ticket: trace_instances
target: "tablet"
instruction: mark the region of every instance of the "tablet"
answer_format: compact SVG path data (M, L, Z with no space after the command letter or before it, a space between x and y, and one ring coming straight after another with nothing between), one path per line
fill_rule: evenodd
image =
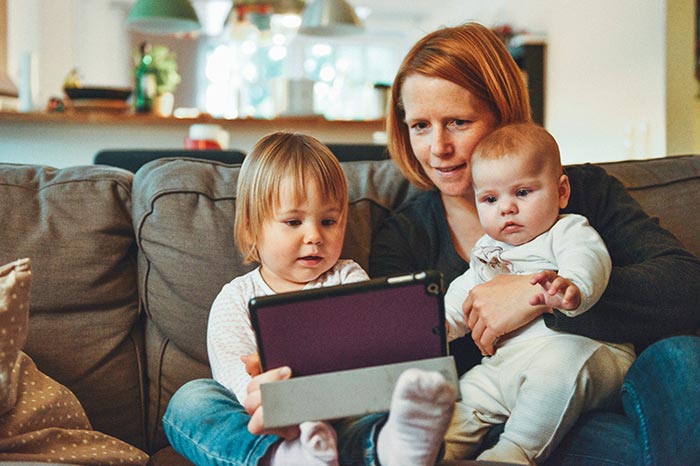
M361 282L254 298L248 303L256 337L262 368L266 370L285 365L290 367L296 377L439 357L447 355L447 348L444 309L444 288L441 273L434 271L425 271L419 273L379 278Z

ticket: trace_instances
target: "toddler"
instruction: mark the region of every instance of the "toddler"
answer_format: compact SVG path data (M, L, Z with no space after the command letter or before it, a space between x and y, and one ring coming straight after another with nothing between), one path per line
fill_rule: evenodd
M279 132L263 137L245 158L238 180L234 236L237 246L247 261L260 264L257 268L225 285L213 303L208 324L207 342L209 359L214 379L236 396L223 407L231 412L231 432L226 433L226 455L241 462L235 464L321 466L343 464L338 452L353 435L352 420L343 420L332 424L325 422L306 422L299 425L300 437L288 440L272 434L253 435L244 427L250 417L242 408L247 396L251 379L244 362L247 356L258 352L248 309L248 301L256 296L356 282L368 278L362 268L353 261L340 259L348 213L348 194L346 180L340 164L326 146L310 136ZM434 463L454 408L454 390L439 373L411 370L402 374L396 385L388 419L377 436L377 455L384 466L414 465L428 466ZM196 458L199 464L209 461Z

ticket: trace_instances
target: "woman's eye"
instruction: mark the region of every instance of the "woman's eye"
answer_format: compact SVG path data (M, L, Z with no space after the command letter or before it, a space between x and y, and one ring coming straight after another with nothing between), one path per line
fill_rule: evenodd
M467 126L470 122L469 120L459 119L454 119L450 124L450 126L457 128L461 128Z
M427 129L428 128L428 124L424 122L417 122L412 124L411 123L410 128L415 132L421 132Z

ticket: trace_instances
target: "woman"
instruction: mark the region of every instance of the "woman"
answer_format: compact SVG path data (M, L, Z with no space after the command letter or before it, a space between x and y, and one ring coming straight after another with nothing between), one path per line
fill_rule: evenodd
M393 83L387 126L390 154L407 178L416 185L427 190L393 214L374 237L369 274L376 276L428 269L442 270L447 284L469 267L468 252L483 232L479 223L472 190L469 162L473 149L481 138L503 124L530 120L528 96L521 74L503 44L485 27L474 23L438 30L421 39L406 56ZM608 288L599 303L582 316L571 319L554 310L527 304L532 292L527 276L503 276L474 288L464 305L474 345L466 341L455 356L462 371L478 363L479 354L492 355L497 349L498 337L522 327L543 313L548 327L611 342L634 342L638 351L662 337L700 327L697 298L700 294L700 262L654 220L647 216L619 183L599 168L588 165L568 168L572 192L567 211L586 216L605 241L613 261L613 270ZM669 339L643 353L628 374L622 393L628 417L606 413L594 413L581 420L549 462L553 464L585 464L586 459L599 464L678 464L698 462L698 448L690 440L700 409L697 402L683 396L693 390L691 383L699 378L700 343L696 337ZM640 377L649 377L649 370L655 374L653 386ZM674 364L666 363L666 357L674 352ZM683 410L674 404L684 403Z
M449 282L468 267L467 252L482 232L474 206L468 164L474 146L484 136L501 124L530 120L528 98L520 73L504 46L488 29L474 23L433 32L417 43L405 58L392 88L392 106L388 119L389 151L410 181L423 188L433 188L393 215L375 237L369 271L375 276L431 268L441 270ZM572 192L569 211L586 215L608 244L614 265L610 288L601 301L582 318L570 319L544 308L529 307L530 285L517 277L499 277L473 290L468 301L469 325L482 353L491 354L497 347L496 338L527 323L543 312L551 327L610 341L631 341L642 345L675 331L700 327L695 301L700 294L700 263L670 235L645 215L620 184L595 167L582 167L569 170ZM692 437L700 407L692 405L700 372L700 344L697 338L669 339L639 357L627 378L624 401L629 418L613 413L597 413L581 420L551 459L550 464L698 464L696 438ZM202 421L202 399L218 392L219 407L232 404L231 392L207 380L186 383L172 398L166 417L179 427L167 431L171 442L190 458L200 458L200 464L219 464L203 459L211 445L225 448L232 441L203 431L201 424L231 422L223 417L227 409L213 412L210 420ZM344 435L354 438L356 448L340 451L341 464L379 465L375 445L388 417L375 413L347 426ZM260 374L258 357L247 359L248 373L258 373L249 384L246 405L248 429L253 435L263 433L260 384L288 378L290 373L277 369ZM479 362L479 350L472 344L462 346L455 357L464 369ZM290 439L299 433L292 429L278 434ZM634 436L637 425L645 425L638 442ZM679 352L687 357L669 364Z

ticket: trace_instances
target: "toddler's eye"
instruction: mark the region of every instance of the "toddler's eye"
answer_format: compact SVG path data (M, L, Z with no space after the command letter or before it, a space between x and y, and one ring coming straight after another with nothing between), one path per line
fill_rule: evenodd
M333 219L326 219L322 220L322 225L325 226L332 226L337 224L337 220Z
M293 227L301 225L301 221L296 219L291 219L293 220L285 220L284 223L288 226Z
M497 200L495 196L488 196L483 199L483 202L490 204L492 204L496 202Z
M528 189L520 189L516 191L516 195L519 197L524 197L528 195L531 191Z

